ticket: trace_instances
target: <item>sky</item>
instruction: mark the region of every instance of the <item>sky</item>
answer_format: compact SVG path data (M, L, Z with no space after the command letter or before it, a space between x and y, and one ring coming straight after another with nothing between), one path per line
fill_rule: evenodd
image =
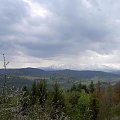
M3 58L2 54L4 53L6 57L6 61L9 61L8 68L34 67L49 67L47 66L75 69L120 69L120 13L119 15L120 7L120 0L58 0L0 0L0 68L4 67L3 66Z

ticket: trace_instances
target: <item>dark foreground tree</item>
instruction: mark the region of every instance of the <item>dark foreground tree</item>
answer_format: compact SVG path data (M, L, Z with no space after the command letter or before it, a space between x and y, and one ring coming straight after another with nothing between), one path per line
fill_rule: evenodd
M37 84L37 87L36 94L38 98L38 101L41 106L44 106L45 102L47 98L47 84L45 80L41 80L40 83Z
M52 99L52 108L53 108L51 112L51 117L52 119L56 119L61 117L62 114L63 116L65 109L65 98L63 94L63 92L60 88L60 87L56 82L54 86L53 85Z
M92 95L91 93L90 102L90 112L91 120L97 120L98 118L99 111L100 107L99 101L96 95L93 93Z
M29 105L29 99L30 101L29 96L29 92L26 86L25 85L22 89L22 94L20 102L21 100L21 110L19 111L21 111L23 115L27 115L29 113L27 113Z

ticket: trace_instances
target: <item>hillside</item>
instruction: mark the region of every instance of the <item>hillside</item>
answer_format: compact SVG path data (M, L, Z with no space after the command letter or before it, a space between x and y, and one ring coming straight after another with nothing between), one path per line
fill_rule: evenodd
M22 68L18 69L7 69L7 73L8 75L23 76L28 76L39 77L48 76L56 74L60 75L59 74L67 75L71 77L74 77L82 79L87 79L91 78L90 79L94 77L119 77L120 75L120 74L111 73L107 72L99 71L90 71L88 70L84 71L86 70L82 71L72 70L68 69L62 70L46 71L41 69L35 68ZM0 69L0 73L1 75L4 74L4 69Z
M70 70L68 69L62 70L46 71L41 69L33 68L22 68L20 69L7 69L7 83L11 86L17 86L28 85L30 86L34 80L39 81L41 79L46 79L49 85L50 85L57 81L61 85L64 87L68 87L72 85L73 83L77 83L75 84L82 82L86 84L90 82L92 80L95 84L98 80L107 83L111 82L113 84L117 83L120 79L120 74L111 73L100 71L84 71ZM4 70L2 69L0 69L0 81L1 81L0 85L2 86L4 79Z

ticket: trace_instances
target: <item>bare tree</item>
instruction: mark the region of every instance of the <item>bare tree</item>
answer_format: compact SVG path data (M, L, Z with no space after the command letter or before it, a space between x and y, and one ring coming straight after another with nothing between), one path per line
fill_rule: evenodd
M3 58L4 62L3 66L4 68L4 82L3 91L3 95L6 96L6 88L7 76L6 70L7 66L9 63L10 62L6 62L5 54L3 54ZM5 101L5 98L4 99Z

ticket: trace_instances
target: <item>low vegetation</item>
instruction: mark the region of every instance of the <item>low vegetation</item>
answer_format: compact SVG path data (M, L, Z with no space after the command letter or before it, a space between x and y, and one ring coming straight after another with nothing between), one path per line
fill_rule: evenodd
M20 89L14 90L5 88L4 91L4 95L1 91L0 98L0 120L120 120L120 83L119 83L113 88L109 82L108 88L104 88L100 82L94 85L92 81L88 86L87 86L80 83L78 85L74 84L73 85L70 89L64 90L56 83L53 85L52 89L48 89L47 85L45 80L41 80L40 82L34 82L31 89L25 86Z

